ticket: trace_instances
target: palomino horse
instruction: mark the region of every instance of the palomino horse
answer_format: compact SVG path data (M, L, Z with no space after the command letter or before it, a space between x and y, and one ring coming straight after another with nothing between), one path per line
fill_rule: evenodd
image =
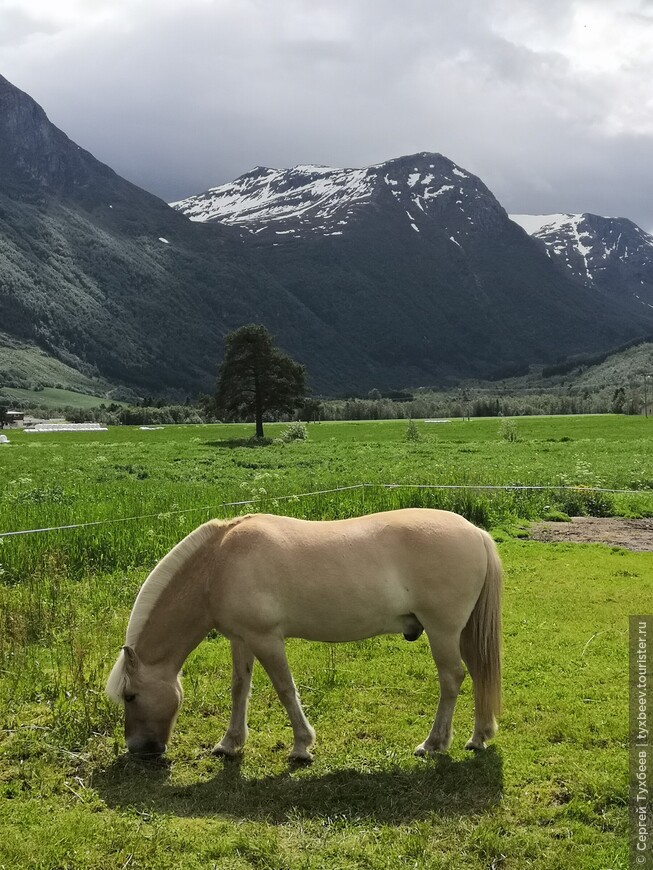
M310 762L315 733L304 714L285 654L284 638L295 637L324 642L354 641L386 633L400 633L414 641L425 630L437 668L441 692L435 720L428 738L414 750L417 756L447 750L451 742L453 710L464 675L461 656L470 671L474 687L475 727L467 749L484 749L486 740L494 736L500 704L501 564L492 538L457 514L427 509L404 509L337 521L312 522L283 516L256 514L225 521L209 521L184 538L154 568L138 594L127 626L126 643L107 681L107 694L117 703L124 703L127 749L142 756L164 753L183 697L178 675L185 659L212 628L230 639L233 664L231 718L225 735L213 750L216 755L235 756L246 741L248 703L254 658L260 660L291 720L294 742L290 758Z

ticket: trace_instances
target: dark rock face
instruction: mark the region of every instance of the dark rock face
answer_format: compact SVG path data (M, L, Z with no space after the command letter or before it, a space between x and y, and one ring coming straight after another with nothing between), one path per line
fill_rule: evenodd
M24 201L43 201L49 195L69 194L76 189L83 189L91 183L94 174L99 173L107 177L114 173L70 141L67 136L50 123L44 111L26 94L14 87L4 78L0 76L0 182L4 192L13 194Z

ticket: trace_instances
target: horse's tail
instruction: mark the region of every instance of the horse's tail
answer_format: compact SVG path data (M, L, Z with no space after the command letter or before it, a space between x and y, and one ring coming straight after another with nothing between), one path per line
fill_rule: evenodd
M496 718L501 711L501 644L502 628L501 609L502 587L502 567L496 546L490 535L482 531L487 557L487 565L484 585L470 617L461 635L461 654L468 667L474 683L474 694L477 719L485 723L487 729L486 738L492 737L496 731Z

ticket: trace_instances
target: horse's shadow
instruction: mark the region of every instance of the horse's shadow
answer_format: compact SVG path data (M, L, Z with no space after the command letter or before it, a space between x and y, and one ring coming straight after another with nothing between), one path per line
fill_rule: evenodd
M496 805L501 799L503 791L502 759L496 748L455 761L446 754L409 768L394 767L388 770L367 772L346 769L313 776L307 771L297 773L290 768L279 774L258 778L244 777L240 761L215 762L220 766L212 778L187 785L175 785L170 780L171 766L163 762L155 765L139 763L124 755L94 778L94 785L109 806L134 809L139 812L171 813L183 817L199 817L220 814L278 824L287 821L290 815L336 819L366 819L384 823L399 823L439 815L476 815Z

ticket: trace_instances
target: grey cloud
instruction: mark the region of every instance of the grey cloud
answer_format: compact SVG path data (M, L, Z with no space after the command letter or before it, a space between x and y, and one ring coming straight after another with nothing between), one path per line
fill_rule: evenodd
M7 46L13 46L23 43L27 38L36 34L54 34L58 29L50 22L37 20L23 10L15 7L11 7L4 9L0 8L1 23L0 32L0 45Z
M576 74L556 44L567 31L578 3L559 0L544 5L538 0L472 0L455 6L418 0L397 4L395 0L281 0L273 4L259 0L241 0L231 3L127 4L120 26L91 30L86 38L72 34L41 55L14 50L4 74L39 101L57 125L124 176L171 201L228 180L257 164L280 166L311 162L362 167L404 153L436 149L481 176L510 211L592 211L630 216L646 228L653 228L653 207L643 192L650 181L650 138L628 134L607 136L604 121L619 84L608 78ZM543 48L530 48L520 34L536 32L545 36Z

